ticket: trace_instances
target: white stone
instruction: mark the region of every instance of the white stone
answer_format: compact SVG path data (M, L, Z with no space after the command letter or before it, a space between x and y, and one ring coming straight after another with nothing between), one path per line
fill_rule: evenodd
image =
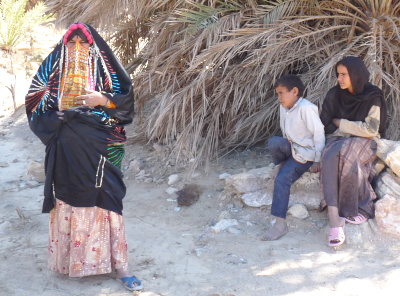
M250 170L244 173L233 175L225 179L226 181L226 186L229 191L233 191L237 193L245 193L257 191L262 189L273 185L274 184L268 181L272 180L273 170L269 167L264 167L262 168Z
M299 219L305 219L310 216L309 215L309 214L306 207L304 205L300 204L295 204L289 208L288 213L293 216Z
M400 238L400 178L393 173L386 171L378 176L376 184L376 193L381 199L376 202L375 207L375 219L379 229L383 232L390 235Z
M245 173L234 175L226 179L227 186L225 187L226 194L234 194L239 195L242 201L247 205L253 207L260 207L272 204L274 184L276 176L279 168L269 164L269 166L254 170L249 171ZM322 190L319 181L319 173L317 174L307 172L292 185L289 206L299 203L304 204L308 210L318 209L322 195Z
M144 168L144 164L143 161L136 159L134 160L129 163L128 171L131 171L136 173L143 169Z
M31 187L39 186L39 183L36 181L27 181L26 183Z
M136 175L139 176L145 176L146 174L145 170L140 170L138 174Z
M219 179L222 180L224 180L230 177L232 175L228 173L223 173L219 175Z
M177 193L175 192L180 191L176 188L172 187L168 187L165 192L171 195Z
M376 203L376 212L375 216L379 229L383 232L387 234L395 236L400 238L400 200L390 195L386 195Z
M259 207L269 205L273 204L272 203L273 191L271 190L266 191L260 190L259 191L247 193L242 195L241 198L244 203L249 206L254 207Z
M400 178L398 177L389 169L389 170L383 172L377 177L376 184L375 192L376 192L379 198L383 198L386 194L399 198L400 198Z
M168 179L168 185L172 185L176 183L180 180L180 178L178 174L173 174L169 176Z
M211 227L211 228L214 233L218 233L224 230L229 227L239 225L236 219L222 219L222 220L218 222L218 223Z
M243 233L243 231L234 227L229 227L227 228L227 232L228 232L235 235L239 235Z
M192 178L196 178L201 177L202 174L200 172L196 172L191 175Z
M377 154L378 157L385 162L385 164L389 166L397 176L400 176L400 142L398 141L393 141L384 139L381 139L377 140L378 147Z

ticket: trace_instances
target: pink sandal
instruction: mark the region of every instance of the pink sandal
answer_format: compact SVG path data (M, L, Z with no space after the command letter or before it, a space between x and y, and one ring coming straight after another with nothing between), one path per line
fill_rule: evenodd
M358 216L352 217L348 217L344 218L345 221L352 224L361 224L367 221L368 219L361 214L356 215Z
M329 240L329 246L334 247L335 247L339 246L343 244L345 240L344 226L342 227L333 227L330 229Z

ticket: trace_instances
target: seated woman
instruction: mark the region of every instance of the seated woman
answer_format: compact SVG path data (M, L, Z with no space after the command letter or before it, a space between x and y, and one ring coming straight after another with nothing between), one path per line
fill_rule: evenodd
M377 197L370 183L370 178L373 171L373 163L376 158L377 145L373 138L383 137L386 129L387 109L383 94L381 89L369 83L369 72L361 58L349 56L338 62L336 66L338 85L330 89L326 96L322 107L321 120L325 127L326 143L322 156L321 165L321 172L324 200L320 203L323 210L327 205L331 227L328 246L341 246L345 240L344 227L346 221L353 224L360 224L374 217L374 207L373 200Z

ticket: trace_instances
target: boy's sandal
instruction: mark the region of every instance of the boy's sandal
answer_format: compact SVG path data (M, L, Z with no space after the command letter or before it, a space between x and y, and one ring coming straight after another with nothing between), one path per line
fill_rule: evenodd
M329 246L334 247L335 247L339 246L343 244L345 240L344 226L342 227L333 227L330 229L329 238Z
M124 287L127 289L131 291L141 290L143 287L142 283L136 276L132 276L130 277L116 278L116 280L122 283L123 283Z
M358 216L352 217L348 217L344 218L346 222L353 224L361 224L367 221L368 219L361 214L356 215Z

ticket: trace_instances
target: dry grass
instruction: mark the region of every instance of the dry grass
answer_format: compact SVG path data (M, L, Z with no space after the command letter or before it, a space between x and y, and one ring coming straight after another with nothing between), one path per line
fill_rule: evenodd
M400 0L378 0L299 1L289 0L261 1L251 0L200 1L118 0L111 7L99 0L78 2L64 1L46 1L52 11L58 10L61 24L67 24L74 20L84 21L114 32L110 37L131 74L135 73L134 82L143 131L148 139L171 145L178 156L197 159L196 165L205 165L223 153L242 146L249 146L266 139L278 130L277 110L278 106L272 87L275 80L282 75L288 73L299 74L307 86L307 98L316 103L321 103L328 89L336 83L334 75L334 64L344 56L353 55L363 58L371 73L372 82L384 90L390 113L389 139L400 139L399 101L400 93L399 51L400 47ZM143 112L150 101L153 108L150 113ZM142 41L147 41L142 49L138 51Z

